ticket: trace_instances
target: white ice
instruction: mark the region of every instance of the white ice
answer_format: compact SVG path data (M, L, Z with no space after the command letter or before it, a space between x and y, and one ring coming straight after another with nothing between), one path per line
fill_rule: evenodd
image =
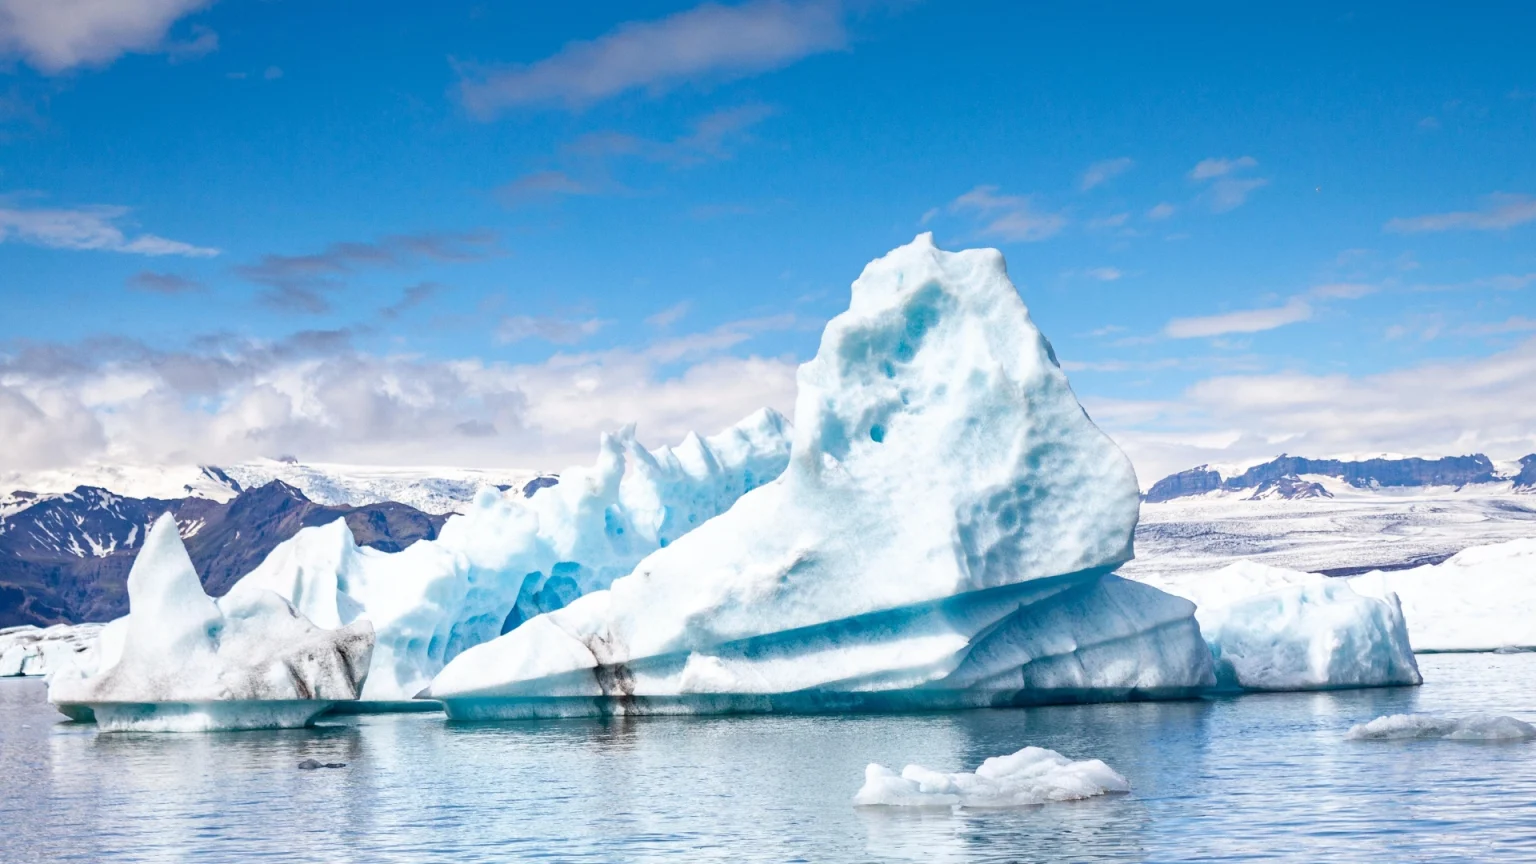
M84 669L95 670L98 637L104 625L97 622L77 625L59 624L48 627L22 626L0 629L0 677L21 676L43 676L62 666L67 660Z
M214 728L263 728L302 725L340 700L359 698L373 643L373 630L365 620L335 629L321 629L295 611L286 600L269 592L250 592L216 601L205 594L172 517L168 513L156 521L134 563L127 582L130 614L105 628L95 673L67 664L48 677L49 699L63 712L78 719L94 718L103 730L179 731Z
M372 701L409 700L448 662L467 648L491 640L533 616L560 608L579 596L606 587L651 552L664 547L728 508L744 493L778 476L788 460L788 424L778 413L763 409L708 439L691 434L678 446L648 451L638 443L632 427L602 439L596 465L562 471L558 485L541 489L532 498L484 487L464 514L450 518L436 541L420 541L395 554L358 547L344 521L304 530L279 546L229 592L232 599L267 590L284 597L319 626L334 628L363 618L372 622L378 638L363 698Z
M790 465L779 479L743 496L730 510L640 561L633 573L453 659L424 694L445 700L453 716L514 716L602 711L690 711L982 704L1184 693L1214 680L1187 602L1105 574L1130 558L1139 492L1130 462L1082 411L1046 339L1033 324L996 250L940 251L926 235L868 265L853 286L850 309L827 324L817 356L801 367Z
M1369 722L1352 727L1345 736L1350 740L1442 739L1472 741L1494 741L1536 739L1536 727L1515 717L1486 714L1477 714L1461 717L1433 714L1399 714L1379 717Z
M876 763L866 768L864 784L854 797L854 804L862 806L949 807L995 808L1038 805L1051 802L1070 801L1129 791L1129 782L1099 759L1073 761L1050 749L1027 747L1011 755L988 758L974 773L944 773L908 764L900 774Z
M1203 573L1183 573L1170 577L1142 573L1143 581L1196 603L1196 618L1214 656L1216 673L1221 687L1254 690L1299 690L1421 684L1403 612L1395 595L1365 596L1355 591L1349 581L1241 560L1219 570Z
M1422 652L1536 649L1536 537L1467 548L1440 564L1393 571L1374 571L1353 577L1328 579L1320 575L1249 561L1240 561L1218 570L1161 572L1146 566L1133 572L1135 579L1194 601L1204 610L1282 588L1323 582L1348 584L1355 593L1385 601L1394 594L1400 604L1414 650Z
M1467 548L1438 565L1386 572L1376 571L1351 578L1351 585L1360 593L1380 597L1393 592L1400 599L1416 651L1491 651L1503 648L1536 648L1536 538Z

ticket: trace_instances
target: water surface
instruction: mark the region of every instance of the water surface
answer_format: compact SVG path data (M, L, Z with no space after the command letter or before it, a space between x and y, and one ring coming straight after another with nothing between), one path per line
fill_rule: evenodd
M38 680L0 680L0 861L558 861L927 862L1277 860L1318 861L1536 861L1536 743L1356 742L1342 739L1347 727L1385 713L1492 711L1536 721L1536 655L1424 655L1425 687L1153 703L1055 707L891 716L675 718L450 725L438 713L329 718L321 728L283 732L103 735L53 714ZM899 811L852 807L867 762L960 770L1027 745L1050 747L1074 758L1102 758L1132 782L1131 794L1013 811ZM344 769L299 771L298 761L347 762Z

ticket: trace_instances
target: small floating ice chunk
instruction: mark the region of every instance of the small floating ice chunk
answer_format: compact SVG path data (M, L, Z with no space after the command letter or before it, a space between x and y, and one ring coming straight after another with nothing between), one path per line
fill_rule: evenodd
M1010 755L989 758L973 773L944 773L908 764L900 774L874 762L866 768L865 783L853 799L857 806L908 806L1015 807L1081 799L1130 791L1127 780L1098 759L1074 761L1051 749L1028 747Z
M1345 736L1351 740L1447 739L1452 740L1487 741L1522 740L1536 738L1536 727L1514 717L1481 713L1460 717L1423 713L1388 715L1352 727Z

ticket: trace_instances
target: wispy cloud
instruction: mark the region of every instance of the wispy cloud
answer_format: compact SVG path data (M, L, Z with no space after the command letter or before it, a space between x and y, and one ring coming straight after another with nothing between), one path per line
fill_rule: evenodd
M1365 283L1343 282L1320 284L1310 289L1308 293L1312 297L1331 299L1357 299L1374 293L1378 290L1377 286Z
M437 296L445 290L445 286L434 282L420 282L406 287L402 292L401 298L396 302L381 309L379 313L380 317L386 320L396 320L404 313L420 307L433 297Z
M1146 214L1146 218L1153 221L1160 221L1168 219L1175 214L1176 210L1175 206L1167 202L1162 202L1149 209Z
M638 88L658 94L688 81L736 78L780 68L812 54L841 49L848 41L837 2L786 2L782 0L756 0L735 7L708 3L658 20L629 22L594 40L569 43L554 55L528 65L485 69L464 67L458 89L463 103L472 115L485 120L508 108L545 104L557 104L575 110Z
M1204 198L1212 211L1218 213L1230 211L1244 204L1251 193L1269 183L1268 179L1246 176L1246 172L1258 166L1257 160L1250 156L1243 156L1236 159L1212 157L1199 161L1189 173L1190 180L1205 185Z
M1043 212L1035 209L1031 197L999 194L997 186L984 185L977 187L955 199L948 208L951 213L968 212L976 214L982 222L980 234L1012 242L1035 242L1047 239L1059 233L1067 223L1066 217L1059 213Z
M651 326L664 329L672 326L685 317L691 307L691 302L683 301L658 312L646 318L645 322Z
M1116 281L1123 277L1123 272L1117 268L1105 266L1093 268L1084 271L1084 275L1095 280L1107 282Z
M1172 338L1203 338L1235 333L1252 333L1265 331L1311 319L1313 312L1311 306L1302 298L1293 298L1282 306L1238 311L1208 316L1172 319L1164 329L1164 334Z
M70 209L26 209L0 206L0 244L9 240L56 249L108 251L149 256L211 257L219 254L219 250L168 239L151 234L128 236L118 224L131 212L129 208L116 206L90 206Z
M1080 181L1081 190L1088 191L1126 172L1134 165L1134 161L1127 156L1093 163L1083 174Z
M70 0L0 0L0 54L18 55L41 72L55 74L80 66L103 66L125 53L148 53L165 52L183 58L205 54L217 48L217 35L206 28L197 28L189 41L177 42L166 39L169 30L176 21L211 4L212 0Z
M1393 233L1422 233L1464 230L1497 231L1516 227L1536 220L1536 197L1514 194L1496 193L1485 197L1482 209L1470 211L1459 211L1405 218L1395 218L1386 223L1383 230Z
M598 332L610 322L596 318L582 318L578 319L544 316L515 315L503 318L496 329L496 340L504 344L518 342L530 339L536 339L556 344L569 345L578 343Z
M245 280L267 287L260 299L266 305L283 311L319 314L331 310L330 293L342 287L342 278L361 269L372 268L397 268L424 260L451 262L476 260L495 254L495 236L488 233L461 233L457 234L424 234L387 236L372 242L344 242L332 244L320 252L303 255L268 254L255 263L236 267L235 273Z
M1460 332L1470 335L1503 335L1528 332L1536 332L1536 320L1522 315L1514 315L1500 322L1476 325L1471 325L1461 328Z
M200 281L177 274L147 271L143 271L129 278L128 283L129 287L135 290L171 296L195 293L206 291L206 286Z

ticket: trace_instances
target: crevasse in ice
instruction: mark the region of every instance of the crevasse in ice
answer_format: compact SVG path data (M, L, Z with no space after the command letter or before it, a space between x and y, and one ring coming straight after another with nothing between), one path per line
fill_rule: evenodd
M334 629L320 629L275 594L254 591L216 601L205 594L170 514L155 521L127 579L130 613L104 629L95 673L68 663L48 677L49 700L75 719L95 719L103 730L182 731L230 728L267 728L303 725L338 701L359 697L373 644L373 628L365 621Z
M790 464L779 479L743 496L730 510L640 561L632 573L453 659L424 694L444 700L454 717L649 711L803 710L968 705L1185 694L1212 682L1211 661L1186 601L1107 574L1130 557L1139 501L1131 463L1082 411L1046 339L1033 324L996 250L942 251L925 235L869 264L853 286L850 309L827 324L817 356L800 368Z
M344 521L304 530L275 549L258 568L236 583L230 598L261 590L278 593L321 626L334 627L365 618L373 623L378 639L363 698L380 701L411 699L449 661L465 649L494 638L538 614L558 609L577 597L608 586L648 554L671 543L728 508L744 493L778 476L788 461L788 425L779 413L764 408L718 434L703 439L691 433L679 446L648 451L637 442L633 426L602 438L596 464L562 471L558 484L540 489L530 498L483 488L465 513L449 518L437 540L418 542L395 554L358 546Z

